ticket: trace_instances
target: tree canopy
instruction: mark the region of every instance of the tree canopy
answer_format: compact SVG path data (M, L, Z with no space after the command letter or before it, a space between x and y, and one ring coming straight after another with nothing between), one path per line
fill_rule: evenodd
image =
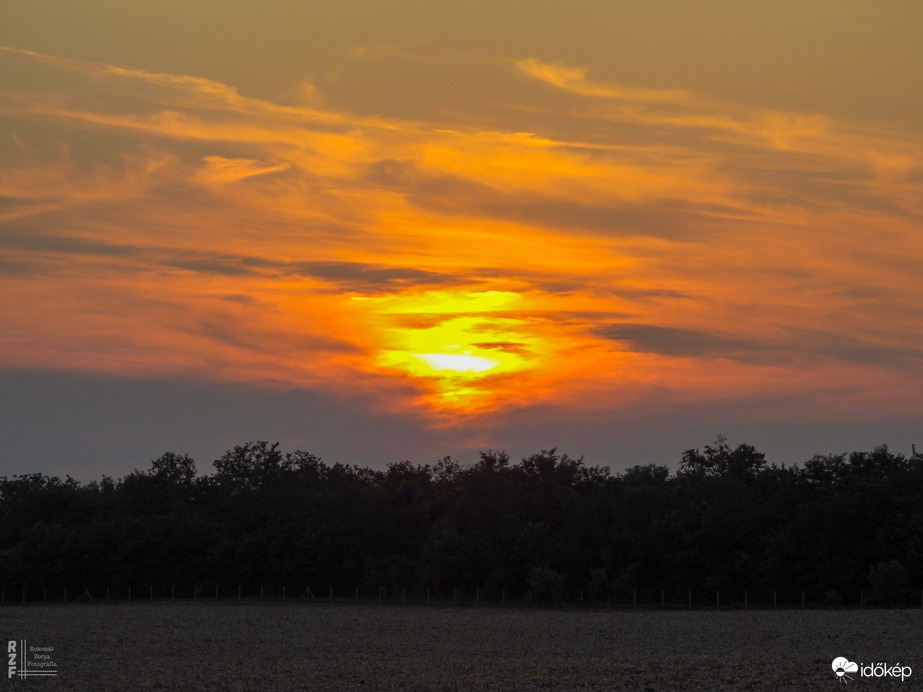
M853 592L863 589L884 604L899 602L910 590L923 588L923 457L895 454L884 445L871 451L815 456L802 464L776 466L749 444L733 447L721 435L703 448L683 451L676 474L664 465L638 464L618 473L549 448L515 462L504 451L486 450L469 466L447 457L430 464L391 463L383 471L325 461L305 451L283 452L278 443L259 441L234 446L213 462L214 473L201 476L189 456L168 452L119 480L106 477L86 484L37 473L0 478L0 584L9 589L32 586L95 588L128 584L239 584L249 589L276 584L312 584L321 589L365 588L505 591L557 599L642 588L675 592L702 589L776 589Z

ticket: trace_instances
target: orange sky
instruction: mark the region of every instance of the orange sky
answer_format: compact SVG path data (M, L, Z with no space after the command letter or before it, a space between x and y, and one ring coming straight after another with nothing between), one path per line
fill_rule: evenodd
M707 421L714 434L739 424L919 419L923 329L920 281L923 269L923 132L898 108L893 118L832 96L828 106L791 96L828 72L794 76L788 90L767 77L765 94L712 88L678 63L671 81L652 68L621 74L563 38L557 54L543 41L462 47L465 34L451 34L443 53L432 41L364 41L345 32L336 47L281 76L265 58L266 85L256 86L260 58L235 74L230 56L209 63L198 43L161 56L110 40L109 49L64 40L16 1L6 10L24 39L0 37L0 253L0 367L10 371L78 373L86 376L228 383L271 390L303 390L350 403L350 415L398 415L456 445L461 438L504 448L504 426L525 410L553 424L570 416L635 416L639 410L736 409ZM918 48L902 67L907 84L923 72ZM139 18L122 11L126 37L140 30ZM460 75L457 92L473 99L452 101L445 84ZM241 30L231 13L225 46ZM409 63L404 84L394 78Z

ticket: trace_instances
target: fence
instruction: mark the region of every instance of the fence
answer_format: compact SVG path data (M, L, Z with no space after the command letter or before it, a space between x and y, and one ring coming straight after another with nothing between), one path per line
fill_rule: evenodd
M888 607L923 607L923 589L917 597L908 592L886 604L864 591L842 594L834 590L819 591L737 590L672 590L638 589L590 593L581 591L566 598L559 594L538 595L530 591L518 593L504 589L461 589L441 590L414 588L326 588L314 591L309 585L296 586L275 584L254 586L216 584L203 585L155 584L112 586L0 588L0 605L15 605L86 602L165 602L178 601L231 603L244 602L425 606L505 607L516 608L541 607L581 609L660 610L854 609Z

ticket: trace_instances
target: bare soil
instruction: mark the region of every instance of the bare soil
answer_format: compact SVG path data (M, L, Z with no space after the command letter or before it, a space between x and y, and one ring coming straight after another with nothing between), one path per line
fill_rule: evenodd
M859 662L911 665L915 673L907 681L853 677L853 689L913 689L923 680L923 610L799 611L601 611L362 605L153 602L0 607L0 640L27 640L29 645L53 646L57 678L4 679L6 689L99 691L152 690L238 691L263 690L449 692L560 690L832 690L839 684L830 663L838 655Z

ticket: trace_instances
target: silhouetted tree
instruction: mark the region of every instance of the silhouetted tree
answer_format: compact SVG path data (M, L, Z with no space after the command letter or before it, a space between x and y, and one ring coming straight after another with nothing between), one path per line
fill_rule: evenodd
M86 483L39 474L0 477L0 585L12 589L31 585L93 587L151 584L240 584L250 590L276 585L352 588L430 588L447 595L454 588L496 595L502 589L523 595L530 589L539 597L573 599L582 589L590 598L623 597L631 590L752 589L848 594L867 588L881 604L898 603L909 588L923 588L923 464L880 446L868 452L817 455L800 466L770 466L762 453L746 443L733 447L720 435L708 446L683 452L677 475L659 464L635 465L616 475L550 448L514 463L504 451L484 450L474 464L464 465L447 456L432 464L392 463L383 471L325 461L303 450L283 454L278 443L250 442L231 448L214 462L214 474L200 476L191 457L167 452L151 462L148 470Z
M687 450L683 453L679 471L683 475L697 475L743 478L750 478L762 471L766 464L765 455L759 452L751 445L742 444L732 450L723 435L718 435L713 445L706 445L703 453L696 449Z

